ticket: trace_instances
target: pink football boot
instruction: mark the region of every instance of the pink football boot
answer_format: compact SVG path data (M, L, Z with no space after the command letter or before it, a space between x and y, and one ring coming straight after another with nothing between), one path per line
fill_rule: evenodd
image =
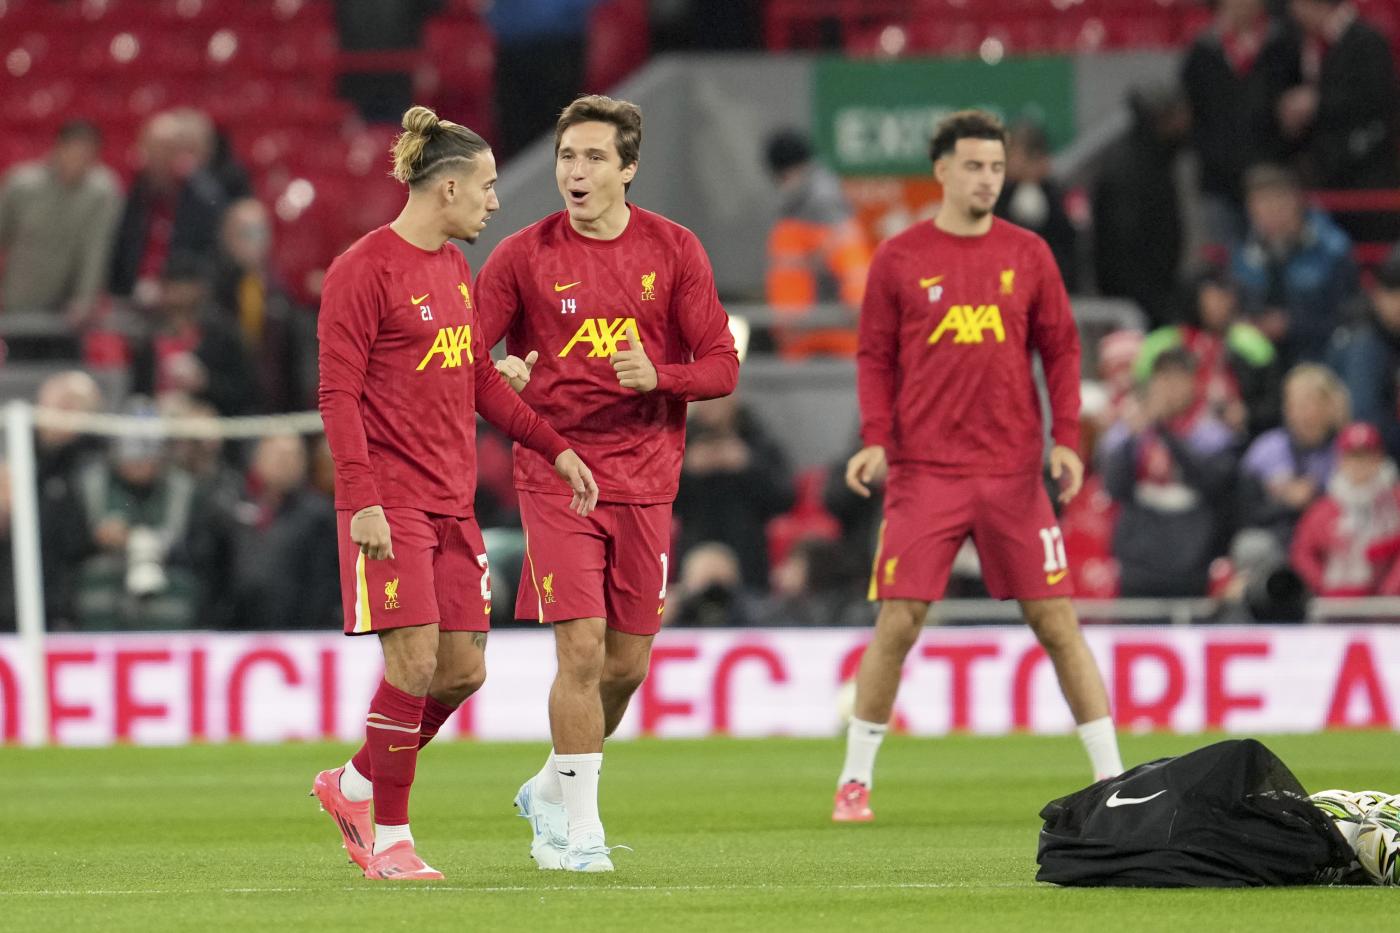
M835 796L832 818L833 822L872 822L875 816L869 805L870 790L862 783L855 781L849 781L838 789Z
M353 802L346 798L340 788L340 777L344 770L344 766L336 769L319 772L313 784L312 795L318 799L322 810L330 815L342 835L344 847L352 861L362 869L366 869L371 859L374 841L374 825L371 813L371 801Z
M443 874L427 865L417 856L412 842L402 840L377 855L372 857L364 872L366 878L380 880L443 880Z

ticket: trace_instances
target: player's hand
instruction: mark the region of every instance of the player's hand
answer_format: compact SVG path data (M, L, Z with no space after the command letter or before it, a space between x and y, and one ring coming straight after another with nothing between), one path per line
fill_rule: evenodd
M524 359L514 356L507 356L504 360L496 362L495 367L497 371L507 378L513 390L519 394L529 382L531 377L531 372L539 357L538 351L531 350Z
M570 505L571 509L581 516L587 516L596 506L599 494L598 488L590 470L572 449L568 449L559 455L554 464L557 473L568 482L573 492L573 498Z
M350 533L352 541L368 559L380 560L394 557L392 548L389 524L381 506L372 505L355 513L351 520Z
M619 346L624 339L629 346L625 349L618 349L610 358L620 386L631 388L644 393L652 391L657 386L657 374L642 345L636 329L634 325L628 327L627 335L619 341Z
M849 459L845 476L847 487L864 498L868 498L872 495L868 484L878 484L883 482L888 472L888 466L884 446L872 445L863 448Z
M1059 501L1063 504L1067 504L1074 499L1082 487L1084 471L1083 463L1076 452L1070 448L1062 445L1055 445L1050 454L1050 466L1052 478L1061 486Z

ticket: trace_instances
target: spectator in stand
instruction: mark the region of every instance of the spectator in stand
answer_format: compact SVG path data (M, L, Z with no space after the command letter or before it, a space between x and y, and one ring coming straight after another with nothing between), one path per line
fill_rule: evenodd
M818 303L842 304L854 314L861 307L872 251L835 174L815 160L807 135L792 129L777 132L767 141L766 161L780 195L780 214L768 235L767 301L781 316L796 321ZM779 326L777 332L780 353L797 357L820 353L854 355L855 328L808 332Z
M264 408L272 412L300 411L315 408L316 364L315 323L313 317L292 303L272 268L272 224L263 203L250 198L232 203L224 217L220 240L220 255L214 281L213 302L218 310L228 312L237 324L246 346L256 361L259 389Z
M1391 459L1400 459L1400 247L1396 247L1377 270L1369 296L1369 312L1364 321L1339 331L1333 341L1329 361L1345 383L1351 395L1352 410L1355 418L1372 424L1379 430Z
M1100 436L1109 429L1129 417L1140 405L1140 390L1151 370L1140 380L1135 373L1135 367L1142 354L1145 337L1140 331L1125 328L1112 331L1100 338L1097 347L1097 376L1105 398L1098 410L1094 426L1096 435Z
M7 312L46 312L63 314L73 328L84 328L91 320L107 278L116 221L122 202L119 182L113 172L100 162L101 138L96 126L82 119L63 124L47 160L17 165L0 181L0 310Z
M62 629L70 627L73 619L78 565L91 551L88 527L77 477L91 464L101 462L106 448L105 442L97 436L41 425L36 430L36 466L41 549L45 592L45 610L51 628ZM91 376L78 369L55 374L44 380L37 393L36 403L40 408L84 414L95 414L106 408L101 389Z
M244 475L230 462L234 457L226 450L224 440L211 432L209 437L172 438L166 446L170 462L191 477L195 484L192 509L198 520L192 523L189 538L189 559L199 586L198 617L201 627L224 628L232 624L234 609L234 541L246 483ZM173 391L161 397L157 407L161 417L200 420L215 428L218 415L210 403Z
M1322 361L1332 335L1357 295L1360 280L1348 237L1324 212L1308 206L1296 175L1278 166L1259 165L1246 172L1246 203L1250 226L1247 237L1233 252L1230 271L1240 287L1245 313L1277 347L1284 367L1302 361Z
M209 172L219 184L224 193L226 201L231 204L255 196L251 179L247 170L237 158L233 150L231 141L226 131L216 126L198 111L193 111L194 116L205 120L210 146L210 155L207 167Z
M249 474L249 502L240 510L234 545L235 627L273 629L322 628L341 618L337 553L334 546L336 517L332 501L308 485L306 443L294 434L263 437L257 444Z
M755 624L758 620L756 602L743 586L738 558L733 549L719 542L704 542L691 549L682 559L679 578L675 585L673 607L667 618L668 625L684 627L743 627Z
M1284 132L1302 146L1306 178L1311 185L1324 188L1356 189L1400 187L1400 138L1397 134L1397 86L1391 48L1385 36L1360 18L1355 4L1347 0L1291 0L1291 14L1305 34L1301 72L1302 83L1288 91L1279 102L1279 117Z
M1185 305L1184 323L1158 329L1147 337L1134 367L1138 382L1146 381L1160 352L1182 346L1197 358L1195 415L1203 409L1237 433L1250 438L1279 423L1280 383L1275 348L1257 328L1240 320L1239 293L1225 269L1210 266L1197 275Z
M679 551L681 555L703 542L718 542L728 545L737 554L744 586L756 591L767 591L769 570L765 527L770 519L790 509L794 502L793 478L783 449L735 395L691 404L687 432L687 441L675 510L681 529Z
M867 625L873 622L875 610L866 597L866 576L869 571L868 561L863 566L844 542L809 538L798 542L774 572L774 597L765 615L764 624L783 626L802 626L821 627Z
M1127 421L1112 428L1103 439L1101 458L1106 488L1122 509L1114 536L1113 551L1121 566L1121 595L1128 597L1202 596L1207 590L1209 565L1222 549L1224 508L1234 479L1233 433L1206 410L1191 418L1196 392L1196 361L1189 351L1177 347L1160 353L1155 361L1140 404Z
M1133 122L1126 136L1109 148L1093 190L1096 275L1101 294L1132 299L1142 308L1153 328L1170 322L1170 298L1177 281L1184 238L1175 171L1178 153L1189 131L1189 110L1179 91L1173 87L1137 88L1128 97Z
M334 460L330 450L329 443L322 434L313 445L312 462L310 473L310 481L313 488L333 498L335 473ZM513 479L507 470L507 481ZM478 422L479 429L484 422ZM506 457L511 453L507 448Z
M1342 596L1400 595L1400 483L1394 463L1384 454L1380 434L1370 423L1355 422L1343 430L1337 440L1339 467L1328 484L1326 495L1313 504L1303 516L1293 540L1290 555L1292 565L1317 596Z
M189 528L194 517L194 479L170 463L160 441L139 435L112 439L109 458L89 463L78 476L78 487L89 528L93 555L82 564L74 619L81 629L185 629L193 623L198 587L189 563L187 548ZM155 410L148 400L133 396L126 409L129 414L154 418Z
M883 487L872 488L870 497L861 497L845 483L845 467L850 458L864 446L858 435L838 459L828 465L822 495L822 505L840 523L841 539L858 559L862 567L869 568L874 559L883 512Z
M1035 232L1045 240L1050 247L1068 292L1077 291L1078 269L1076 246L1077 232L1064 206L1065 194L1058 182L1051 177L1052 167L1050 144L1044 127L1036 121L1023 119L1009 127L1006 151L1005 183L994 209L996 215Z
M215 255L220 222L226 203L225 191L205 166L211 154L210 139L189 110L157 113L144 127L141 140L142 167L133 184L118 226L109 287L114 296L134 299L138 305L154 305L160 275L170 257L182 253L210 259Z
M496 37L496 111L500 134L497 149L500 158L507 159L552 127L561 110L583 90L590 12L601 0L513 0L488 4L486 15Z
M1284 92L1296 83L1299 66L1299 49L1296 36L1287 23L1272 19L1263 0L1219 0L1214 21L1194 41L1182 64L1181 80L1191 107L1194 148L1200 161L1200 187L1207 240L1226 247L1242 238L1245 232L1243 175L1250 166L1263 162L1281 162L1290 151L1277 120L1278 103Z
M1335 469L1335 436L1350 419L1347 392L1333 372L1318 364L1301 364L1289 373L1284 387L1284 425L1262 434L1248 447L1242 462L1238 502L1241 527L1267 531L1285 548L1302 513L1323 492Z
M248 414L260 408L256 375L238 328L226 315L210 312L208 267L202 260L187 253L171 256L161 283L150 334L133 349L132 378L134 392L157 397L178 391L208 401L223 416Z
M1245 529L1236 535L1231 545L1229 557L1216 562L1212 569L1213 584L1211 595L1217 599L1217 609L1210 620L1217 624L1301 622L1307 618L1308 588L1299 575L1289 566L1286 550L1272 534L1260 529Z

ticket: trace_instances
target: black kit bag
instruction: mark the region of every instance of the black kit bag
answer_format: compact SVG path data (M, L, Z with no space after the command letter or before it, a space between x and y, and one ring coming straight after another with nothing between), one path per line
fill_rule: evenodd
M1046 804L1040 814L1045 823L1039 837L1037 880L1068 886L1204 887L1284 886L1320 883L1338 876L1352 863L1355 854L1327 815L1312 803L1292 772L1268 749L1255 739L1222 741L1185 755L1155 760Z

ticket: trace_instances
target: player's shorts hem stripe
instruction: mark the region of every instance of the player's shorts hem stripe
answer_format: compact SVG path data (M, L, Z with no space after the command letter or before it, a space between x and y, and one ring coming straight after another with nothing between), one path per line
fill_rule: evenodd
M364 552L360 551L356 560L356 593L354 634L360 634L372 631L372 620L365 569L366 558Z
M882 555L886 525L886 521L882 519L877 533L877 545L872 563L870 582L867 597L868 601L874 602L879 600L878 587L878 571Z
M545 624L542 596L538 582L536 571L530 549L529 542L529 534L527 529L524 533L526 560L529 565L531 583L535 590L537 598L537 619L540 624Z

